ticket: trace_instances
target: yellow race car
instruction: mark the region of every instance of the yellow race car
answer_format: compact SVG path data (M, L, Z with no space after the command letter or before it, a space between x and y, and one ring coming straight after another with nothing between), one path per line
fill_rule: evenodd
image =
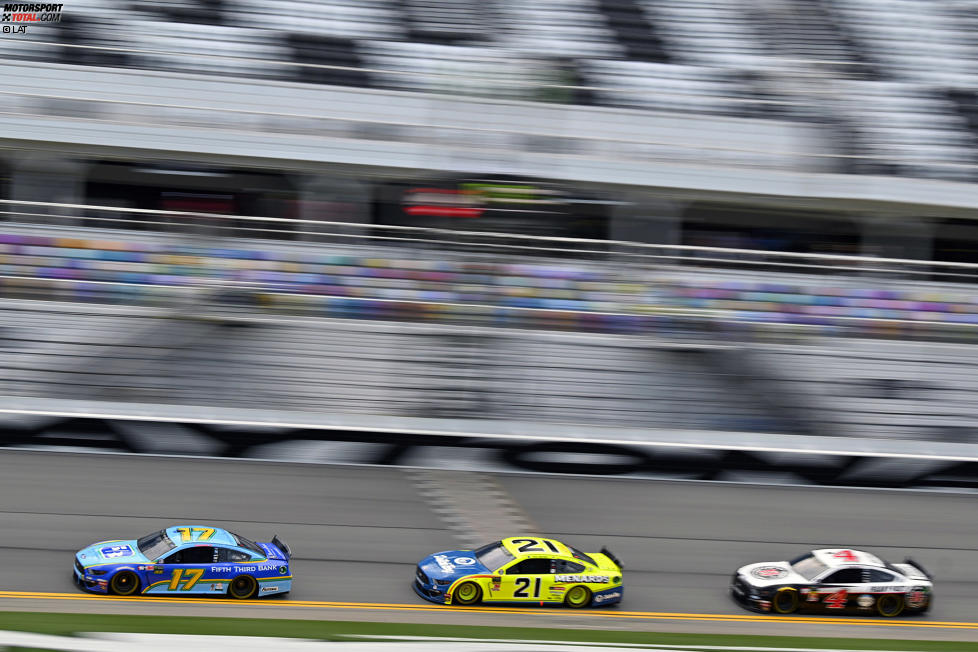
M426 600L442 604L474 605L481 602L537 604L562 604L572 608L610 605L620 602L623 596L622 564L606 547L599 553L584 553L555 540L529 536L505 538L471 551L446 551L430 555L419 562L413 587L416 593Z

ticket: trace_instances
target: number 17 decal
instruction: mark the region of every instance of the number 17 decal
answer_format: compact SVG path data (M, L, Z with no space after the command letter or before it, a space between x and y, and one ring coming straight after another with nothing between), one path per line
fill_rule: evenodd
M188 542L193 540L200 541L208 541L213 535L216 529L212 528L195 527L197 528L176 528L176 531L180 533L182 542Z
M178 569L173 570L173 574L168 586L171 591L179 589L186 591L191 590L194 585L201 579L204 573L204 569ZM184 586L179 586L182 581Z

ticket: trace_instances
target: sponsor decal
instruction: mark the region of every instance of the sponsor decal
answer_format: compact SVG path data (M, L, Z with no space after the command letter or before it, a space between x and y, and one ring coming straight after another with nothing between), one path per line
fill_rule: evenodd
M555 575L554 578L556 582L568 582L597 583L604 584L610 582L609 576L595 575Z
M441 569L443 571L447 573L451 573L455 571L455 567L453 563L444 555L435 555L434 559Z
M919 608L925 606L928 601L928 595L925 587L915 587L906 595L905 602L907 607L912 608Z
M501 577L497 576L493 576L490 580L490 590L494 592L500 590L501 584Z
M140 565L136 567L140 571L154 571L161 570L163 569L158 569L157 566L153 565Z
M276 567L273 565L259 565L258 568L259 571L271 571L276 570Z
M753 569L750 574L757 578L767 580L772 580L784 578L788 575L787 569L777 566L764 566Z
M164 566L156 566L154 570L154 574L163 574L164 570Z
M622 597L620 592L615 591L611 593L605 594L598 594L594 596L594 602L599 604L609 600L615 599L619 599Z
M115 545L113 546L107 546L100 549L101 554L105 559L124 557L133 556L133 549L128 545Z
M278 586L264 586L260 589L262 593L266 593L276 591L280 590Z
M461 566L471 566L476 564L476 560L471 557L458 557L453 560L454 564Z
M771 610L771 601L761 600L763 601L758 601L758 605L761 610L767 612Z
M550 592L565 592L567 588L568 587L562 586L554 586L550 587Z
M215 583L211 584L211 590L214 591L223 591L224 589L224 584L219 582L220 583Z
M229 566L211 566L210 571L218 573L229 573L233 571L233 567Z
M819 593L814 590L810 590L807 594L806 600L809 602L817 602L819 599Z
M288 566L283 565L283 566L278 567L278 572L282 575L287 575L288 573Z
M875 598L871 595L860 595L856 601L858 606L862 609L868 609L872 607L875 602Z
M82 559L85 559L87 557L86 554L81 554L78 556Z

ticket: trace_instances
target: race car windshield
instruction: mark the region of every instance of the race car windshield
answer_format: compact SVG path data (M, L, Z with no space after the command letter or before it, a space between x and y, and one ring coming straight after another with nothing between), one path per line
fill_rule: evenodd
M496 541L476 550L474 554L483 565L493 572L515 558L502 546L502 541Z
M808 554L798 558L790 562L792 569L797 573L806 579L811 580L828 568L828 567L812 555Z
M240 546L260 555L265 556L264 551L254 542L246 538L234 533L230 533L237 543Z
M584 561L592 566L596 566L597 564L593 558L586 554L572 547L569 547L572 554L574 558Z
M137 546L142 554L149 560L155 560L161 557L167 552L175 547L173 543L165 533L166 532L161 530L147 535L137 540Z

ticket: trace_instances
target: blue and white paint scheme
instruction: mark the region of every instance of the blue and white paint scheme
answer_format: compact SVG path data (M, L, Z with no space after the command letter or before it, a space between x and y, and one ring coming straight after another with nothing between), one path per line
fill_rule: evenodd
M94 543L77 552L74 561L73 576L79 587L95 593L129 595L143 594L210 595L228 595L239 598L288 593L292 589L291 549L276 536L271 542L254 542L224 529L200 525L178 525L159 530L136 540L111 540ZM131 572L114 582L113 578L125 571Z

